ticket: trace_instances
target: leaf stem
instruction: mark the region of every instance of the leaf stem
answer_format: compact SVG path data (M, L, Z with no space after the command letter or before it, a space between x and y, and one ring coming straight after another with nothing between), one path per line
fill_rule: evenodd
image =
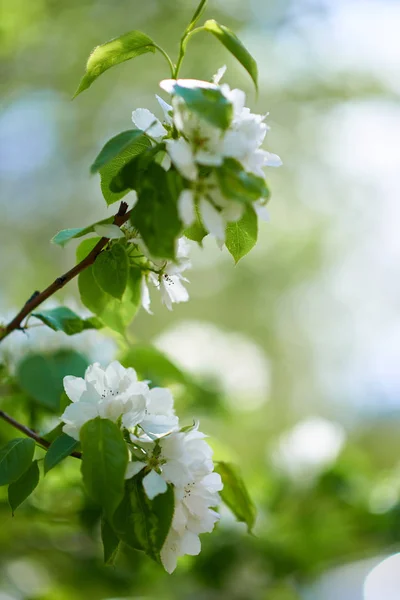
M0 409L0 418L5 421L16 429L32 439L40 446L46 449L50 447L51 443L37 434L36 432L24 425L15 420L15 419ZM75 451L70 454L74 457L80 459L82 458L82 453L78 451Z
M171 77L174 78L174 75L175 67L171 59L166 51L160 46L156 44L154 44L154 47L164 56L168 63L170 68L171 73Z
M173 79L177 79L179 74L180 69L186 52L186 47L189 40L191 36L204 30L203 26L190 30L186 30L184 34L181 39L179 55L177 63L173 75Z
M35 292L28 300L16 316L6 325L0 328L0 343L13 331L21 328L21 324L23 320L27 316L44 301L50 297L95 261L97 257L109 241L110 238L102 237L90 253L85 258L66 273L59 277L42 292ZM114 224L120 227L129 219L130 211L127 212L128 205L122 201L120 207L114 218Z

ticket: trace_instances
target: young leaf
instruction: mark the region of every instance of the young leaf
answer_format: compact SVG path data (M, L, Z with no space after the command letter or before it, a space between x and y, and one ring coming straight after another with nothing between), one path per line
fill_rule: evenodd
M102 419L98 417L84 424L80 433L82 449L82 473L84 484L90 497L104 508L107 517L111 522L115 510L122 500L124 495L125 474L128 461L128 450L121 431L117 425L108 419Z
M74 98L89 87L103 72L116 65L145 53L151 52L155 53L155 45L152 39L145 34L139 31L132 31L117 38L111 40L106 43L96 47L89 56L86 67L86 71L74 96Z
M44 460L44 473L46 474L54 467L58 464L75 450L80 443L63 432L60 436L53 441L46 454Z
M16 375L17 381L22 389L42 406L55 412L59 413L60 402L60 398L63 391L63 378L67 375L73 375L79 377L83 376L88 364L87 359L80 354L73 350L61 350L53 354L39 355L41 354L32 354L27 356L19 363Z
M193 16L191 21L186 30L186 32L191 32L194 27L196 23L205 11L208 0L201 0Z
M121 300L116 299L103 291L97 283L93 275L93 267L91 266L80 273L78 280L78 284L81 300L84 305L100 317L103 323L112 329L123 335L127 326L133 319L141 303L141 283L142 275L139 269L133 268L129 269L127 285Z
M39 469L37 461L33 461L30 467L15 481L9 485L8 492L8 500L14 516L14 514L16 509L28 498L38 485L39 481Z
M120 543L119 539L112 528L107 520L103 517L101 524L101 535L103 544L104 554L104 563L109 566L114 565L118 552Z
M177 209L177 199L183 186L181 176L175 171L171 170L167 172L157 164L152 163L147 170L145 179L138 194L138 201L132 210L130 219L132 224L140 233L150 253L155 257L175 259L175 252L176 240L181 230L181 225Z
M105 166L109 162L114 159L122 152L129 148L133 143L138 141L140 138L145 137L143 131L135 129L122 132L108 141L102 149L92 165L90 169L91 173L95 173Z
M84 236L95 231L95 227L98 225L103 225L110 224L114 221L114 217L109 217L109 218L99 221L87 227L83 228L74 228L62 230L57 233L51 240L51 243L53 243L63 247L70 241Z
M248 528L248 532L251 533L256 519L256 509L250 497L244 482L234 464L223 462L216 463L215 471L221 475L224 488L220 493L223 502L228 506L235 516L238 521L246 523Z
M124 188L116 192L110 190L110 185L121 169L135 157L139 155L151 147L151 142L147 137L143 136L134 141L125 149L120 152L116 157L111 160L100 169L101 183L101 189L103 196L108 206L116 202L122 198L130 191L129 187Z
M154 560L159 561L159 555L171 525L174 509L174 496L173 487L169 484L166 492L157 496L151 501L144 492L142 483L143 475L139 474L126 482L124 499L114 514L113 526L120 539L133 548L142 550Z
M256 244L258 232L258 225L257 216L253 208L249 205L247 205L243 215L239 221L229 223L226 228L226 234L225 245L237 264L241 258L245 256L254 246Z
M199 210L196 204L195 210L196 218L192 225L185 230L184 234L187 238L197 242L202 247L202 241L208 233L203 224L201 219Z
M203 87L197 87L191 84L185 84L184 80L172 81L174 80L163 80L160 85L163 89L182 98L189 110L196 113L200 117L218 128L224 130L228 128L232 120L233 114L233 108L232 104L224 95L216 85L211 83Z
M228 28L223 25L218 24L215 20L207 20L203 26L205 30L213 34L227 49L242 65L248 72L254 83L256 90L258 90L258 72L257 63L236 35Z
M35 447L35 442L29 438L17 438L7 443L0 451L0 486L12 483L21 477L27 470L32 463Z
M85 259L95 247L101 238L99 237L93 237L95 238L90 238L82 241L78 246L76 250L76 258L78 263Z
M115 298L121 299L126 287L128 279L129 267L128 255L124 247L120 244L113 244L111 248L100 253L97 257L93 265L93 276L99 287L105 292Z
M99 320L94 317L83 319L67 307L58 307L54 309L44 310L31 314L55 331L62 331L68 335L73 335L81 332L87 329L98 329L104 326Z
M266 183L264 179L251 173L246 172L240 163L236 160L232 158L226 158L221 166L216 168L215 170L223 195L230 199L246 203L255 201L261 198L269 198L269 191Z

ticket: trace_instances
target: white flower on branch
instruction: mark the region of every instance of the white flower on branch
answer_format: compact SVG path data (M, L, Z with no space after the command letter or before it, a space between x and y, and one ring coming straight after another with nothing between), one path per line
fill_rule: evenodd
M150 305L150 295L147 281L160 290L162 303L171 311L173 303L188 302L189 295L182 282L189 282L182 273L191 267L191 263L189 257L190 246L188 242L185 238L179 238L178 244L176 261L160 261L151 257L150 259L152 270L147 272L142 281L141 294L142 307L151 314ZM142 252L147 250L141 245Z
M168 390L163 391L158 388L151 390L146 382L138 381L135 370L131 368L125 368L115 360L104 370L96 363L87 368L84 378L70 376L64 377L64 388L67 395L72 402L65 410L61 418L64 423L63 431L72 437L78 440L81 427L88 421L97 417L109 419L114 422L121 421L121 426L133 431L135 427L139 425L149 434L156 436L160 434L169 432L177 427L178 421L173 409L172 399Z

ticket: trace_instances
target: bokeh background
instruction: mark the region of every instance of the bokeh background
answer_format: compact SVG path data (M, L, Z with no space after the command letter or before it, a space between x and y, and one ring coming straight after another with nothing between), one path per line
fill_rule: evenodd
M224 510L216 533L204 536L201 556L184 560L171 577L140 554L124 550L114 568L103 568L96 509L86 502L79 483L79 466L70 458L46 477L33 496L12 519L4 491L0 489L0 600L104 600L161 598L167 600L394 600L400 598L400 493L400 240L399 231L400 115L400 4L399 0L210 0L207 14L235 30L259 62L261 95L256 99L246 73L213 38L200 34L191 41L181 75L207 79L223 64L229 65L225 81L248 91L248 105L258 112L270 112L266 148L281 155L284 166L268 173L273 195L270 205L270 223L261 225L258 245L236 268L226 250L220 253L209 239L203 251L194 248L189 302L170 313L154 298L154 317L141 312L129 332L131 343L154 344L191 375L192 386L175 386L180 410L189 419L199 417L219 457L239 464L259 511L254 538ZM63 250L48 243L58 229L80 226L111 214L101 196L98 179L89 176L89 166L104 142L115 133L130 128L130 111L143 105L157 112L158 81L169 75L161 55L145 55L105 73L89 90L71 102L91 48L130 29L142 29L175 57L179 37L195 8L195 0L1 0L1 196L0 311L5 317L74 262L74 244ZM0 407L28 422L44 424L24 395L2 385ZM105 356L119 351L120 341L101 339L79 349L90 357L93 349ZM0 427L1 443L15 435L4 423ZM73 283L58 298L79 297ZM26 344L23 334L17 333L16 347Z

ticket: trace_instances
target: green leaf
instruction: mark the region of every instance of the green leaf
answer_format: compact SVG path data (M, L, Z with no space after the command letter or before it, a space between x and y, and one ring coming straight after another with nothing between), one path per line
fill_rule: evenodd
M235 516L238 521L246 523L248 528L249 533L251 533L256 519L256 509L254 504L251 499L244 482L239 473L237 467L230 463L222 462L218 462L215 467L215 471L220 474L224 486L220 494L223 501L229 508Z
M142 550L149 556L159 562L159 555L170 528L174 511L174 496L173 487L169 484L167 491L150 500L145 493L142 484L143 474L139 474L126 482L124 499L114 514L113 526L120 539L133 548Z
M10 441L0 451L0 486L12 483L21 477L27 470L32 463L35 447L35 442L29 438L17 438Z
M89 56L86 67L86 71L74 96L74 98L89 87L103 72L116 65L145 53L151 52L155 53L155 45L152 39L145 34L139 31L132 31L117 38L112 39L106 43L96 47Z
M232 200L249 203L262 198L268 199L270 194L266 183L264 179L253 174L246 172L240 163L236 160L232 158L226 158L222 166L215 168L215 170L223 195Z
M196 203L195 210L195 220L191 226L187 228L184 232L185 237L192 240L197 242L202 247L202 241L208 234L208 233L203 224L201 218L198 206Z
M80 273L78 280L78 286L82 303L93 312L99 316L105 325L123 335L126 328L133 319L141 304L141 283L142 275L140 270L132 267L129 270L127 285L121 300L117 300L110 295L105 293L99 286L94 278L92 265Z
M59 412L60 402L60 398L63 391L63 378L68 375L73 375L78 377L82 377L89 363L85 357L73 350L62 350L52 354L45 355L37 354L32 354L27 356L19 363L16 374L17 382L24 391L41 405L55 412Z
M223 130L227 129L231 123L233 115L233 108L232 104L224 95L218 87L213 84L209 84L209 87L187 87L178 83L173 83L173 93L183 99L189 110L195 113L200 117L215 126Z
M98 255L93 265L93 275L99 287L114 298L121 299L127 285L129 270L129 264L127 252L121 244L113 244L110 249L105 250Z
M60 436L53 441L46 454L44 460L44 470L45 474L48 472L65 458L71 454L75 450L80 443L74 439L63 432Z
M226 234L225 245L237 264L241 258L245 256L254 246L256 244L258 232L258 223L257 216L254 210L251 206L246 206L243 215L239 221L229 223L226 228Z
M90 169L91 173L95 173L105 166L109 162L114 159L122 152L131 147L133 143L144 137L144 134L142 130L135 129L122 132L111 139L106 143L96 158Z
M133 367L137 372L141 379L150 379L154 385L166 386L172 383L177 383L186 384L188 381L187 376L161 352L156 348L152 346L143 344L135 344L130 346L129 350L125 353L121 360L124 367Z
M70 241L84 236L95 231L95 226L100 225L113 223L114 217L109 217L84 228L74 228L62 230L55 235L51 240L51 243L53 243L63 247ZM96 238L98 242L100 238Z
M239 39L230 29L223 25L218 24L215 20L207 20L203 26L205 30L213 34L227 49L242 65L248 72L254 83L256 90L258 90L258 72L257 63Z
M39 482L39 471L38 462L34 461L28 469L15 481L9 485L8 492L8 500L14 516L14 514L16 509L30 496L37 486Z
M194 27L196 23L205 11L208 0L201 0L201 1L196 10L193 16L191 21L186 30L186 32L191 32Z
M90 238L82 241L79 245L76 250L76 254L77 262L78 263L85 259L95 247L101 238L99 237L93 237L95 238Z
M98 417L85 423L80 432L80 436L82 448L82 473L84 484L90 497L105 510L107 517L111 522L115 510L122 501L124 494L125 473L128 462L128 450L121 431L117 425L108 419L102 419Z
M83 319L67 307L58 307L54 309L42 310L40 312L32 313L32 315L39 319L46 325L55 331L62 331L68 335L73 335L81 332L87 329L100 329L103 325L99 320L94 317Z
M130 218L132 224L140 233L151 255L158 258L175 259L176 240L181 230L181 224L177 209L177 199L183 187L182 178L175 170L167 171L153 162L148 169L146 178L143 182L138 193L138 201L132 210Z
M152 162L154 162L160 166L159 155L164 152L165 144L158 144L149 148L148 148L140 154L135 156L124 165L110 183L110 190L115 193L120 193L126 191L127 189L138 190L140 188L143 178L146 178L147 172Z
M151 147L151 143L148 138L142 136L135 141L128 147L120 152L119 154L100 169L101 183L101 189L107 204L110 205L124 197L131 189L127 186L127 187L117 191L113 191L109 188L115 178L124 166Z
M119 539L110 525L107 519L103 518L101 525L101 535L103 544L104 552L104 563L109 566L114 565L118 552L120 543Z

